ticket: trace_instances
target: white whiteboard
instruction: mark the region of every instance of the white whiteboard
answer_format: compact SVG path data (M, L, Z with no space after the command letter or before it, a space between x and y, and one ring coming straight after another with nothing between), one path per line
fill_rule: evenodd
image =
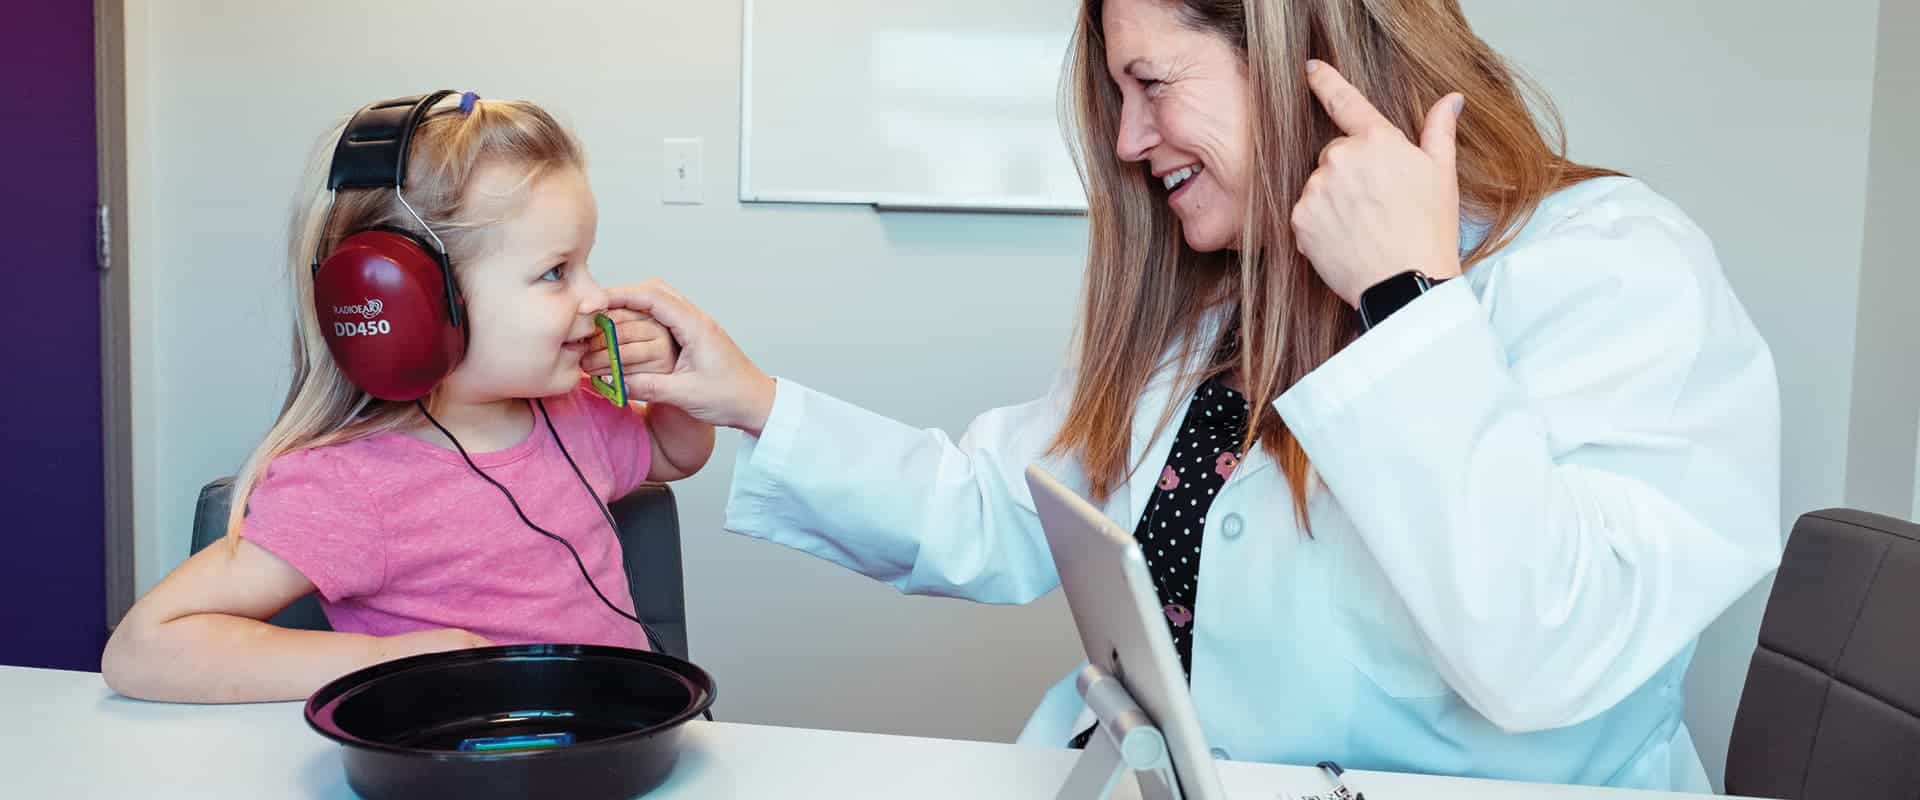
M869 204L882 208L1084 213L1087 203L1064 137L1057 87L1079 5L1071 0L845 0L828 5L812 0L744 0L739 198L744 202L803 202Z

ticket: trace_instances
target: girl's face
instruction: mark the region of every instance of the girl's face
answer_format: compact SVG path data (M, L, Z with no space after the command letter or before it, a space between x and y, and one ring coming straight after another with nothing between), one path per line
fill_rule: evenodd
M479 216L505 215L505 220L479 232L482 256L466 259L456 267L471 327L465 358L441 385L448 396L466 402L545 397L568 392L581 381L580 360L596 331L591 316L607 309L607 293L593 278L587 266L597 229L597 203L584 173L573 167L550 170L523 187L524 170L489 165L480 169L465 201Z

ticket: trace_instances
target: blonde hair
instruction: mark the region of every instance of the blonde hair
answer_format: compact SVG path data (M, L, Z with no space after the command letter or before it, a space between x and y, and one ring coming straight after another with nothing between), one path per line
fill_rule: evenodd
M227 527L229 538L237 538L250 496L274 459L292 452L348 442L377 434L408 429L423 423L416 405L375 400L353 384L330 355L313 302L312 258L329 251L354 232L378 225L398 227L429 239L392 189L341 190L335 198L325 188L331 157L347 122L343 119L314 151L297 198L287 254L292 319L292 379L277 419L235 478ZM457 95L436 106L416 129L410 144L405 193L406 200L445 245L454 268L493 247L487 232L504 218L482 216L481 207L496 208L496 203L474 203L473 179L486 165L509 165L526 171L517 188L522 190L548 169L584 166L584 154L574 137L542 108L524 101L478 100L466 114L457 110Z
M1237 251L1198 253L1184 246L1178 221L1163 201L1164 191L1136 165L1119 163L1113 154L1122 97L1108 76L1100 0L1084 0L1063 85L1079 132L1074 154L1090 201L1088 274L1076 337L1077 373L1069 410L1050 450L1078 456L1095 499L1102 502L1137 464L1126 464L1134 408L1164 356L1178 346L1178 364L1190 363L1205 347L1212 356L1197 374L1180 374L1154 434L1163 433L1182 398L1210 378L1238 369L1247 390L1251 413L1243 447L1258 442L1282 469L1303 527L1311 467L1306 453L1269 404L1350 342L1359 334L1355 313L1321 279L1293 242L1290 215L1325 146L1341 134L1304 84L1309 57L1334 65L1387 117L1416 141L1427 110L1448 93L1461 90L1468 99L1458 132L1458 165L1463 213L1490 226L1486 235L1462 260L1469 267L1504 247L1547 194L1587 179L1617 173L1570 162L1557 115L1547 98L1472 32L1456 0L1166 0L1190 27L1219 36L1239 51L1250 83L1251 161L1244 230ZM1206 315L1216 306L1229 309L1217 338L1201 342Z

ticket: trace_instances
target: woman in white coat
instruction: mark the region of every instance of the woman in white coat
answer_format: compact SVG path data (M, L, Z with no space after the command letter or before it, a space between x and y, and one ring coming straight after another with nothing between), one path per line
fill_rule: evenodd
M661 284L615 299L668 325L686 350L674 375L629 377L633 393L745 431L726 514L729 529L804 550L914 593L1025 604L1058 584L1022 472L1034 462L1076 487L1136 536L1150 560L1203 729L1218 755L1239 759L1574 783L1707 790L1707 780L1682 719L1682 681L1700 631L1778 563L1778 392L1769 352L1728 287L1707 237L1677 208L1637 181L1567 161L1529 113L1518 79L1468 27L1455 0L1086 0L1068 69L1089 196L1090 255L1075 360L1042 399L982 414L957 444L757 370L713 321ZM1066 745L1089 721L1068 680L1043 699L1022 740Z

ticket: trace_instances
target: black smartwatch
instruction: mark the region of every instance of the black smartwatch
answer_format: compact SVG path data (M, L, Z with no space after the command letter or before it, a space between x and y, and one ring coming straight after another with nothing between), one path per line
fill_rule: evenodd
M1409 270L1388 278L1365 290L1360 297L1359 310L1364 331L1377 326L1389 316L1445 281L1445 279L1432 279L1417 270Z

